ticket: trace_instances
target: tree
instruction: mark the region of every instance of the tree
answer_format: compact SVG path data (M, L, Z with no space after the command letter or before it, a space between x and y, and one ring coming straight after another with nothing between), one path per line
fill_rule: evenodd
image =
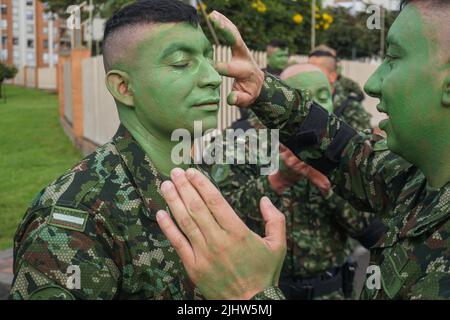
M15 66L11 66L5 65L6 64L0 62L0 98L4 97L3 96L3 84L4 80L9 79L13 79L16 75L18 71L18 70Z

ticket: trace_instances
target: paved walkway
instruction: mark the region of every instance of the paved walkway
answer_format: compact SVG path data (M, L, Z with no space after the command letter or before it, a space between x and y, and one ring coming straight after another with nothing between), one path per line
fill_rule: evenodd
M0 251L0 300L7 299L9 292L10 286L13 279L13 268L12 270L13 262L13 249L9 249L4 251Z

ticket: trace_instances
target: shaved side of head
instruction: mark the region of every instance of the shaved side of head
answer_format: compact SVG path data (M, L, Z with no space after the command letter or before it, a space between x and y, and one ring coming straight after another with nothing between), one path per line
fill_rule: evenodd
M314 65L306 63L302 64L299 64L293 65L284 70L280 76L281 80L286 80L301 73L312 72L322 72L320 68Z
M308 59L308 63L312 64L319 67L324 71L328 73L335 72L337 71L337 63L335 58L326 56L322 56L318 57L316 56L312 56Z
M153 26L150 24L137 24L135 25L126 26L116 31L104 42L103 48L103 56L105 71L107 72L115 67L128 65L132 64L137 52L137 45Z

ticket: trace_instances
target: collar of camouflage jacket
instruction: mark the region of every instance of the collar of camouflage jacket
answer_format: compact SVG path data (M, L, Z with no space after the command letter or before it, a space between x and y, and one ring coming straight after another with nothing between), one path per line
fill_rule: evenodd
M163 181L170 179L162 175L157 171L151 160L131 134L123 125L120 125L118 130L113 139L113 143L118 151L134 182L140 195L142 198L148 210L148 217L156 222L156 212L161 209L169 210L161 194L160 186Z
M443 187L437 190L427 190L425 176L419 171L415 177L409 184L421 184L417 187L407 185L405 188L413 191L421 190L421 192L416 192L412 198L406 192L399 197L399 203L405 203L407 206L405 214L398 214L389 219L389 230L384 237L374 248L388 247L392 246L401 239L418 237L429 232L437 231L438 226L450 220L450 182Z

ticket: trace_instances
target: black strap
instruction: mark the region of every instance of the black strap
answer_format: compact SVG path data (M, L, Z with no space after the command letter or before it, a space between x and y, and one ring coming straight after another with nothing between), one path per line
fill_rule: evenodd
M318 145L322 135L327 129L329 114L326 110L316 103L313 103L305 120L304 120L296 134L289 139L285 145L293 152L298 155L303 148ZM333 171L340 163L342 152L352 137L357 133L353 128L342 121L340 121L340 127L336 134L333 137L333 141L325 152L323 157L309 163L313 167L324 174L327 175Z
M313 278L285 278L280 279L279 286L288 300L311 300L317 297L320 297L343 289L343 284L342 267L338 267L332 269Z
M353 96L349 96L334 112L335 115L339 117L342 116L342 115L347 107L349 106L352 101L358 101L358 98L357 98Z
M378 219L374 219L369 226L360 232L355 234L351 234L351 237L360 242L365 248L369 249L375 245L388 230L388 228L382 221Z

